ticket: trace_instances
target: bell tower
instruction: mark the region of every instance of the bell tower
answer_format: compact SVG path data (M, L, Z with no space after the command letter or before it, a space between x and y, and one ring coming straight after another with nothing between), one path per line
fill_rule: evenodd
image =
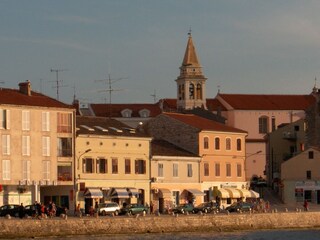
M206 109L206 98L205 94L206 90L205 83L207 79L202 72L202 68L198 60L194 45L192 40L191 29L188 34L188 40L186 49L182 64L180 68L180 74L175 81L177 82L177 109L190 109L202 107Z

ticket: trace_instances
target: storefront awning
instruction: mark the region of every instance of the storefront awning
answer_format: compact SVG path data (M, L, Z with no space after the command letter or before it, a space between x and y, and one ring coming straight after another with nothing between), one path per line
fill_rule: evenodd
M129 195L129 194L126 188L112 188L110 191L109 198L130 198Z
M139 195L139 190L135 188L127 188L127 191L130 197L138 197Z
M201 196L205 195L205 193L197 189L184 189L187 191L191 193L195 196Z
M252 190L250 190L251 196L251 198L259 198L260 196L260 194Z
M230 196L229 192L225 189L218 189L217 192L219 197L222 198L230 198Z
M87 198L103 198L103 195L101 190L97 188L86 188L86 190L84 192L84 197Z
M159 191L159 197L162 198L171 198L171 191L168 189L161 188L157 190Z
M249 190L245 189L238 189L239 193L240 191L241 197L247 198L251 198L252 196L251 192Z
M231 198L241 198L241 194L240 193L237 189L233 188L225 188L225 190L229 192L230 199Z

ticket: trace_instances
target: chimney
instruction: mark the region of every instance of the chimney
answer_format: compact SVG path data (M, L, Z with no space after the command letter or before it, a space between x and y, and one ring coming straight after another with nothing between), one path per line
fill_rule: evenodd
M19 91L24 94L30 96L31 96L31 85L29 80L26 80L26 82L19 83Z

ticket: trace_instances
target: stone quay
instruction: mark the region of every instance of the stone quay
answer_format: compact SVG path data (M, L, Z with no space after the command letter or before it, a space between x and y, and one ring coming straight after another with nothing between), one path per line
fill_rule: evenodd
M320 212L292 212L274 213L242 214L206 214L200 215L196 214L184 215L165 215L157 216L155 215L123 217L85 217L81 218L73 217L69 217L65 219L59 218L35 219L23 219L13 218L9 219L3 218L0 219L0 239L19 238L30 238L56 236L89 235L118 234L130 234L184 232L221 232L245 230L272 229L281 229L316 228L320 228Z

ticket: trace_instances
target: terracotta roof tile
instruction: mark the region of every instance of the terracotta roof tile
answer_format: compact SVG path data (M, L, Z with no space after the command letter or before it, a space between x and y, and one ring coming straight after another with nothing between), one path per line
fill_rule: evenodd
M130 137L149 137L145 132L137 131L134 129L121 122L111 118L107 118L90 116L77 116L76 119L76 126L77 128L76 133L77 135L81 134L102 135L127 136ZM100 129L105 129L109 131L104 131ZM116 131L116 129L121 130L121 133L120 131ZM91 128L92 130L89 129Z
M218 96L224 100L235 109L248 110L305 110L315 102L315 97L311 95L270 95L238 94L219 94Z
M151 153L154 157L155 155L162 156L171 156L190 157L198 157L197 155L189 152L170 143L164 140L152 140L151 145Z
M223 132L232 132L243 133L247 133L246 131L228 126L225 125L205 118L200 117L196 115L190 114L169 113L162 113L167 116L175 119L200 130L218 131Z
M92 111L94 112L95 116L106 117L122 117L121 112L122 111L126 109L128 109L132 110L132 114L131 117L140 117L139 111L145 109L149 110L150 112L150 117L154 117L160 114L161 110L159 106L155 104L104 104L91 104Z
M0 104L18 105L27 106L51 107L62 108L75 108L71 105L68 105L61 102L57 100L37 92L32 91L30 96L26 94L21 93L19 90L15 89L0 88Z

